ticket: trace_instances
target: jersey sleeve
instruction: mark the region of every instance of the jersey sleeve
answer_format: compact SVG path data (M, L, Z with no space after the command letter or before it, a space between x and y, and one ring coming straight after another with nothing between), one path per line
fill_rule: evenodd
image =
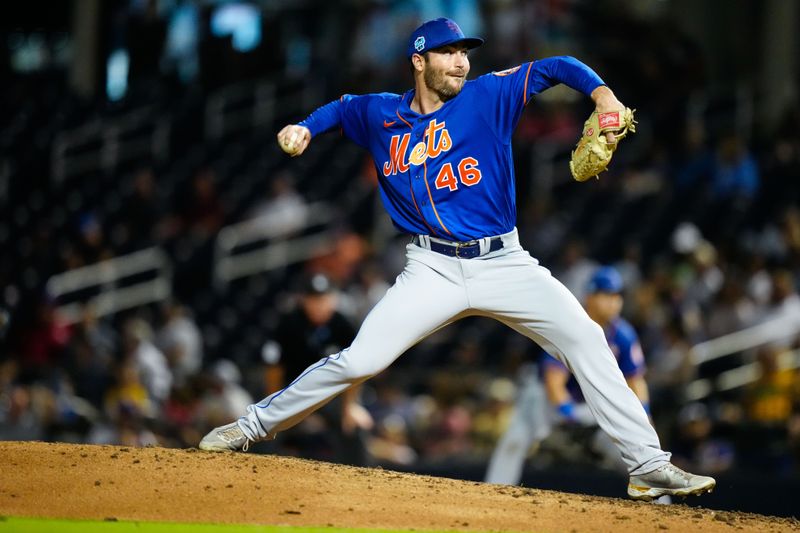
M481 107L488 115L488 121L498 137L505 142L509 142L514 129L525 107L532 97L556 85L562 83L588 96L597 87L604 84L603 80L589 67L575 58L568 56L557 56L534 61L505 70L488 74L477 79L484 96L491 105Z
M645 361L642 349L635 331L631 325L626 322L621 322L617 324L615 340L619 350L618 359L618 365L624 376L627 378L642 374L646 369Z
M306 127L310 130L312 137L339 127L345 135L360 146L367 147L369 135L369 108L370 100L369 95L349 95L345 94L338 100L329 103L317 109L298 124Z

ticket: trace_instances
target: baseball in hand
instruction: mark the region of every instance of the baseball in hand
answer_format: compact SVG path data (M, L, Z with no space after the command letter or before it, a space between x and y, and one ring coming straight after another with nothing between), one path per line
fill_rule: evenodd
M290 154L294 153L296 150L297 132L294 132L287 136L284 140L282 147L284 151Z
M279 134L279 144L282 150L286 153L293 156L299 154L304 146L305 142L305 136L302 128L290 126Z

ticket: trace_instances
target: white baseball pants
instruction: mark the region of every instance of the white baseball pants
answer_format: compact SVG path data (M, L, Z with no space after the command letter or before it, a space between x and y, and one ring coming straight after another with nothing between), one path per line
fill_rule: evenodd
M407 245L407 264L394 285L367 316L351 346L310 366L287 387L248 407L246 415L239 419L239 425L249 439L258 440L273 438L275 434L292 426L345 390L381 372L408 349L435 331L465 316L476 315L494 318L533 340L564 363L575 374L592 412L601 427L616 444L631 474L646 474L669 461L670 454L661 450L658 438L640 402L628 386L608 346L601 327L592 321L572 294L520 246L515 230L502 236L504 248L472 259L449 257L413 244Z

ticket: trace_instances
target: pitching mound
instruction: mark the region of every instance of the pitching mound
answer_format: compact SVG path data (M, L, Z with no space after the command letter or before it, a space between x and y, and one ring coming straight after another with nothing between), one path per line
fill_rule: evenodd
M750 514L716 512L677 505L662 506L612 499L412 475L377 469L356 468L282 457L153 448L139 449L122 447L16 442L0 443L0 516L159 521L432 530L550 532L595 531L677 532L692 531L716 532L751 531L769 532L798 531L798 521Z

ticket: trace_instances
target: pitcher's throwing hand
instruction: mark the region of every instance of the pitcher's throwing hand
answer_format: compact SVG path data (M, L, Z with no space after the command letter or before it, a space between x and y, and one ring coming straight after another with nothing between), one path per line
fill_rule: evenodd
M278 143L282 150L291 156L294 157L302 154L308 146L311 140L311 133L307 127L296 125L287 125L278 133L277 137Z

